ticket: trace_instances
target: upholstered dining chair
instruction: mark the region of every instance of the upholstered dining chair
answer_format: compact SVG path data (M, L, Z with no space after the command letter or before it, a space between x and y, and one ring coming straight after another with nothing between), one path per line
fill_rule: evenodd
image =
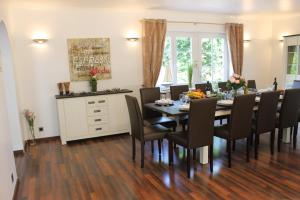
M167 128L172 128L174 132L175 130L176 132L177 123L175 120L168 117L164 116L160 113L152 110L145 107L145 104L150 103L154 103L155 101L160 99L160 89L159 87L155 87L153 88L141 88L140 90L142 113L145 125L156 125L158 124L163 126ZM154 144L152 140L151 145L152 154L154 151Z
M248 163L250 161L249 154L250 137L252 120L253 109L255 104L255 94L250 94L248 95L244 95L235 97L231 111L230 120L229 119L229 124L224 125L215 127L214 132L214 136L227 140L228 162L228 167L231 167L231 143L236 140L240 139L244 139L247 138L246 152L246 159Z
M282 102L280 112L278 118L277 116L276 128L278 128L278 152L282 151L281 150L281 146L283 134L283 129L288 128L293 128L293 146L294 150L296 147L297 133L298 129L298 125L300 102L300 89L287 89L284 94L284 98Z
M204 92L205 92L206 88L210 89L208 90L212 92L213 92L212 85L209 81L208 83L203 83L195 84L195 88L198 89L199 89Z
M131 127L132 147L132 159L135 160L135 154L136 150L135 147L135 143L136 139L140 141L141 145L141 168L145 167L144 166L144 156L145 142L150 141L158 140L159 142L159 156L161 156L161 145L160 141L162 141L165 137L169 131L170 130L160 125L154 125L144 126L143 120L139 106L136 97L125 95L129 113Z
M189 119L188 126L188 130L174 133L168 135L167 137L169 141L169 165L173 165L173 149L172 145L175 143L187 149L187 175L190 179L190 150L193 149L193 158L196 159L196 148L205 146L209 146L210 148L209 158L210 162L210 171L213 172L213 140L214 122L216 105L217 99L213 98L208 99L194 100L190 103Z
M177 101L175 100L179 100L180 96L180 94L185 93L183 92L188 92L189 90L189 86L187 85L173 85L169 87L171 88L170 89L171 99Z
M256 81L254 80L248 80L247 83L247 87L253 89L257 89L256 86Z
M259 141L260 135L266 133L271 132L270 139L270 145L271 155L273 155L274 151L274 142L275 136L276 120L277 106L278 104L280 93L279 91L274 91L270 92L265 92L261 94L260 101L258 105L258 110L255 115L255 118L252 125L252 132L255 136L255 159L258 159L258 151Z
M180 96L180 94L185 93L183 92L188 92L189 90L189 86L187 85L174 85L170 86L170 89L171 99L175 101L179 100ZM188 116L186 115L184 116L182 116L179 120L179 124L181 124L183 130L185 130L186 126L188 122Z
M229 90L227 87L227 82L218 82L218 88L220 88L222 92L226 91L230 91Z

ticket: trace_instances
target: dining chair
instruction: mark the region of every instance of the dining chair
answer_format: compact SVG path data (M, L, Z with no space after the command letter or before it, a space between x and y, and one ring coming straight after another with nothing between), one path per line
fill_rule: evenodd
M222 89L221 90L221 92L229 91L229 90L227 86L227 82L218 82L218 88Z
M280 111L279 116L277 116L276 128L278 128L278 152L282 151L281 150L281 146L283 134L283 129L288 128L293 128L293 146L294 150L296 148L296 144L298 127L299 114L300 102L300 89L287 89L286 91L285 89L284 97L282 102Z
M169 87L171 88L170 89L171 99L175 101L180 99L180 94L185 93L183 92L188 92L189 90L189 86L187 85L173 85Z
M141 100L142 108L142 113L144 121L146 124L153 125L159 124L168 128L173 128L173 131L176 131L176 128L177 124L175 120L168 117L163 116L161 113L154 111L145 107L145 104L150 103L154 103L155 101L160 99L160 89L159 87L155 87L153 88L141 88L140 91Z
M193 149L193 159L196 160L196 148L205 146L209 146L210 148L209 158L210 162L210 171L213 172L213 140L214 122L216 105L217 99L215 98L208 98L210 99L193 100L190 104L189 119L188 126L188 130L174 133L167 135L169 146L169 165L173 165L173 142L187 149L187 175L190 179L190 150Z
M185 93L183 92L188 92L189 90L189 86L187 85L173 85L169 87L171 88L170 89L171 99L175 101L176 101L180 99L180 94ZM184 116L182 116L179 120L179 124L181 124L183 130L187 129L186 128L186 126L188 122L188 116L186 115Z
M163 126L167 128L172 128L174 132L175 130L176 132L177 123L175 120L168 117L164 116L160 113L152 110L145 107L145 104L150 103L154 103L155 101L160 99L160 88L158 87L154 87L152 88L142 88L140 89L140 93L142 108L142 113L144 121L145 124L150 125L156 125L158 124ZM151 142L151 148L152 154L154 151L154 144L152 140Z
M228 163L228 167L231 167L231 143L239 139L243 139L247 138L246 152L246 159L248 163L250 161L249 152L250 138L252 119L253 110L255 103L255 94L250 94L246 95L243 95L235 97L231 111L230 119L228 124L220 126L215 127L214 132L214 136L227 140Z
M138 103L137 98L129 95L125 95L126 100L129 113L131 127L132 147L132 159L135 160L136 147L135 143L136 139L140 141L141 147L141 168L145 167L144 166L145 142L157 140L159 145L159 157L161 157L161 142L166 136L169 131L170 130L166 128L158 124L159 125L154 125L144 126L143 120L140 109Z
M213 92L212 85L210 82L206 82L208 83L203 83L195 84L195 88L198 89L199 89L204 92L205 92L206 88L208 88L210 92Z
M254 80L248 80L247 83L247 87L253 89L257 89L256 86L256 81Z
M266 133L271 132L270 139L270 147L271 155L275 154L274 153L274 141L275 137L276 119L277 107L279 99L280 93L279 91L274 91L270 92L265 92L261 94L260 101L258 105L258 110L255 115L255 119L253 120L252 129L252 134L254 134L255 138L255 159L258 159L258 153L259 141L260 135Z

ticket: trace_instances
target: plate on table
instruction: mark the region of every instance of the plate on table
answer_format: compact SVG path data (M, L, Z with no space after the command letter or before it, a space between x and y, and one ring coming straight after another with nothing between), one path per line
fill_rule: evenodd
M232 106L233 104L233 100L219 100L217 103L217 105L222 106Z
M156 100L155 103L157 105L164 106L168 106L173 105L174 101L173 103L173 100L169 99L162 99L160 100Z
M179 106L179 110L184 111L188 111L190 108L190 104L184 104Z

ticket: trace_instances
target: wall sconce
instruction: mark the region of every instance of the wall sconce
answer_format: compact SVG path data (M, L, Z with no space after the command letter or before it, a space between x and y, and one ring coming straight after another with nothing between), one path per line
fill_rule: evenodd
M130 43L134 43L138 41L139 39L139 33L138 35L137 31L133 30L129 30L131 31L128 31L125 37L127 41L132 42Z
M38 44L43 44L45 43L49 40L46 34L44 33L38 33L34 34L34 36L32 37L32 41Z
M245 40L242 41L245 43L250 43L252 41L249 39Z
M130 42L136 42L140 39L137 37L126 37L126 40Z

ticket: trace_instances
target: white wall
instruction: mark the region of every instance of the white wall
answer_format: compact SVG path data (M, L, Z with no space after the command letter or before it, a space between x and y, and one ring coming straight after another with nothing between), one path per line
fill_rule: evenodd
M3 66L1 57L2 53L0 51L0 69L1 67L0 74L0 161L1 165L0 170L0 200L8 200L12 199L14 191L16 180L17 178L15 164L13 154L13 150L12 148L10 132L8 122L8 115L6 107L6 102L4 88L4 75L3 71L5 70L5 66ZM0 1L0 22L7 19L7 3L1 0ZM12 183L11 178L12 173L15 179L14 183Z
M273 18L272 23L273 30L272 33L272 47L271 72L272 76L278 78L279 86L283 88L284 86L284 75L285 77L284 71L285 73L284 64L284 57L283 53L284 53L283 43L278 41L280 38L281 40L283 35L289 35L300 34L300 28L299 24L300 18L300 14L293 14L289 15L279 15Z
M245 60L244 75L246 78L257 79L259 87L264 87L270 84L271 77L264 77L264 73L269 71L271 52L271 47L269 44L271 36L271 21L258 19L249 17L240 17L225 15L214 15L189 12L163 11L152 10L128 11L122 11L86 8L64 7L40 7L34 10L34 6L19 5L15 4L13 8L12 19L13 49L14 49L18 90L21 110L28 108L34 110L37 115L37 126L43 126L45 131L36 135L40 137L58 136L58 125L56 105L54 95L58 93L56 83L69 80L69 74L67 48L66 42L67 38L110 37L111 43L112 80L107 80L99 81L99 85L100 89L116 87L138 89L142 83L142 67L141 46L140 42L135 46L131 46L124 38L128 30L135 30L140 32L140 24L139 20L143 18L165 18L169 20L182 21L199 21L225 23L228 22L240 22L245 23L246 32L251 36L252 41L245 50ZM31 39L32 35L39 31L43 31L49 35L49 42L44 46L39 48L33 45ZM191 30L195 29L204 31L216 29L214 26L200 26L196 27L192 25L170 25L168 29L177 30ZM77 82L72 84L72 90L77 91L88 91L88 82ZM222 31L220 27L217 30ZM25 130L25 122L23 127Z

